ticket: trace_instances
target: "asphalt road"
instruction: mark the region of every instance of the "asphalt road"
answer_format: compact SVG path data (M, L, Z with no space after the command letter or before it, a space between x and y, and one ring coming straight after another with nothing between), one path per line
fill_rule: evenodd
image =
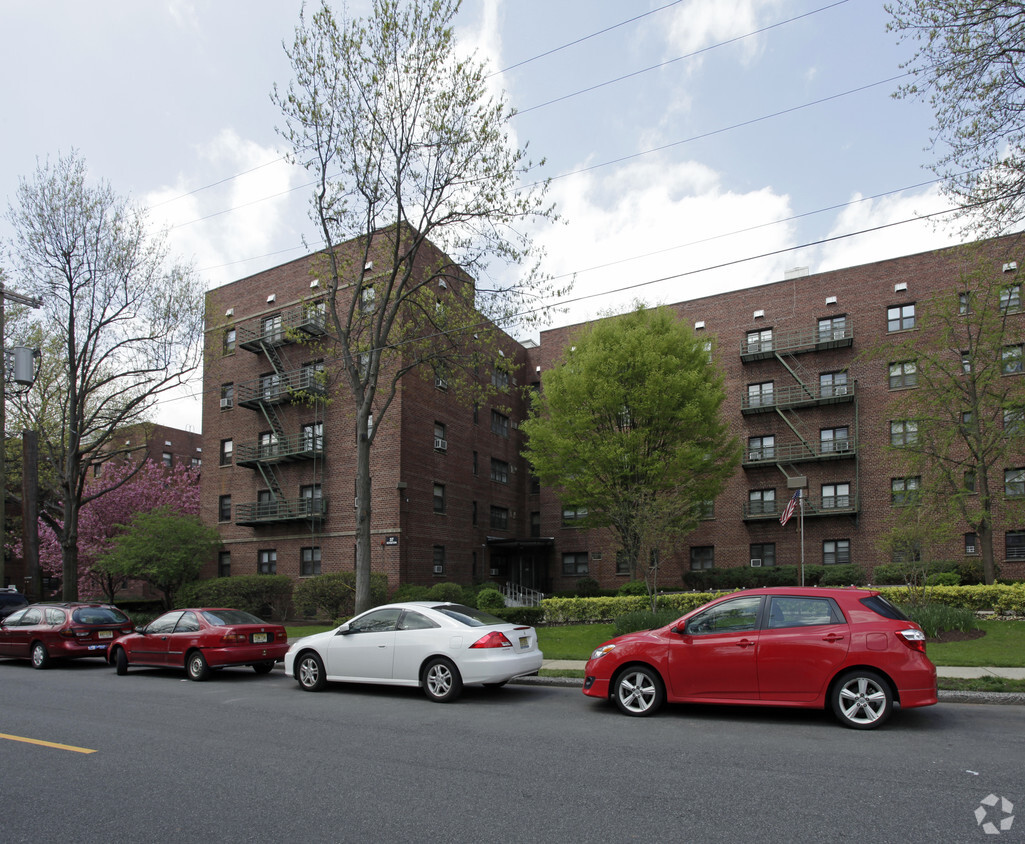
M135 668L124 678L97 662L81 662L40 672L21 662L0 660L0 836L4 842L355 842L402 841L487 842L664 841L899 842L1025 841L1025 707L950 704L898 713L880 731L860 732L842 728L823 712L676 706L648 719L629 718L571 688L517 685L489 691L470 687L456 704L432 704L417 690L332 686L322 693L305 693L279 671L261 677L246 669L221 671L207 683L188 682L180 672ZM1009 816L1000 801L986 808L985 823L1022 813L1009 830L988 836L975 818L981 802L991 794L1014 803Z

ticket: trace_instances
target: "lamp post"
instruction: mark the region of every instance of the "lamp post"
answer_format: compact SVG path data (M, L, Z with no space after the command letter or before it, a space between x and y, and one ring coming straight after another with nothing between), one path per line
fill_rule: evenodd
M32 386L35 376L34 358L38 356L38 351L17 346L9 351L3 346L5 326L4 307L7 300L35 308L41 307L42 300L25 296L6 289L0 284L0 347L3 351L3 361L0 367L0 586L5 585L7 577L5 569L6 553L6 401L8 390L8 365L10 361L13 384L18 385L17 393L25 392Z

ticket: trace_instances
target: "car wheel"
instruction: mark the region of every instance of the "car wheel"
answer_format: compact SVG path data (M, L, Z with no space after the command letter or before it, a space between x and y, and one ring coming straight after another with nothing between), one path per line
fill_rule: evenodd
M322 690L326 684L326 679L324 666L320 657L312 651L307 651L300 655L295 664L295 678L303 690L313 692Z
M275 665L275 661L271 660L252 664L254 671L258 674L266 674L271 672Z
M436 702L452 702L460 695L462 688L462 681L457 668L450 660L439 657L429 660L423 668L423 688L427 697Z
M882 725L889 717L892 711L892 694L889 683L877 673L869 670L852 670L842 675L833 685L831 695L831 704L835 715L843 725L856 729L871 729Z
M128 673L128 661L126 653L123 647L118 647L115 651L115 659L116 675L123 676Z
M661 678L655 670L646 666L632 666L620 673L614 683L613 695L616 705L623 713L633 716L648 716L653 714L663 705L665 694Z
M188 655L186 659L186 671L190 680L199 681L204 681L209 677L210 671L204 656L199 650L195 650Z
M31 661L34 668L39 669L45 669L49 667L51 659L45 646L42 642L36 642L32 645L31 654Z

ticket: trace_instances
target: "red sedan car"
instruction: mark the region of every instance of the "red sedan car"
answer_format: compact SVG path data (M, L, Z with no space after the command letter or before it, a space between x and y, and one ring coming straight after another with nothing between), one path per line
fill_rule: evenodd
M619 636L596 648L586 666L583 694L613 700L623 713L640 717L653 714L665 701L822 708L829 706L842 724L857 729L872 729L887 721L895 702L904 708L927 706L937 703L936 669L925 654L925 637L920 627L874 590L778 587L746 590L718 598L662 628Z
M119 675L126 675L129 665L184 668L189 678L198 681L208 679L211 669L240 665L251 665L258 674L269 673L289 648L284 626L267 623L245 611L220 608L195 608L170 611L112 644L108 651L108 660L114 664Z
M131 620L116 607L104 604L63 602L32 604L11 614L0 623L0 656L14 657L31 659L33 666L39 669L48 668L54 658L105 657L111 642L132 631Z

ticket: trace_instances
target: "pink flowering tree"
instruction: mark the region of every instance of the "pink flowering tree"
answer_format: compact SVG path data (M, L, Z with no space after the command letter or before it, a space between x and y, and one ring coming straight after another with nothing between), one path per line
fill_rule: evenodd
M103 465L102 475L87 480L84 498L89 501L81 507L78 534L78 590L81 595L103 595L110 602L126 584L127 578L108 574L93 568L96 561L112 549L116 537L123 533L135 515L163 507L177 514L199 516L199 472L183 466L168 468L149 459L137 472L134 464L111 461ZM42 571L53 577L61 577L63 568L62 550L57 531L40 518L39 525L39 558Z

